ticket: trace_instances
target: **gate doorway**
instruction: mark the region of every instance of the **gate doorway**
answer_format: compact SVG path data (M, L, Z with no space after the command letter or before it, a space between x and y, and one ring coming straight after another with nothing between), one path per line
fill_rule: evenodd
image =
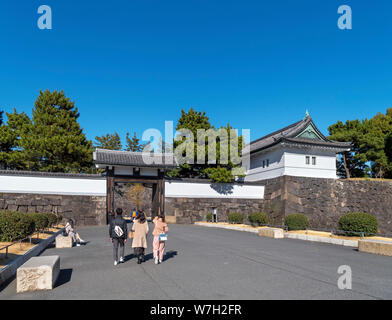
M115 208L115 187L123 184L141 184L147 188L151 188L151 219L159 214L164 212L165 188L165 176L166 172L177 167L173 153L152 153L132 152L101 149L97 149L93 154L93 159L95 164L98 169L104 169L107 181L107 199L106 204L107 210L107 224L109 220L109 213L114 212Z

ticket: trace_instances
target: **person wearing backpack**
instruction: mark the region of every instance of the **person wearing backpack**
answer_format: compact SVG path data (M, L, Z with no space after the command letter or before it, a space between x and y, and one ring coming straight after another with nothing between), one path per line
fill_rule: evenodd
M113 249L114 265L124 262L124 254L125 244L127 240L127 225L126 221L122 217L122 209L117 207L116 212L116 217L111 221L109 229L109 234L111 241L113 244ZM120 246L120 260L118 260L118 249Z
M164 254L165 246L165 242L167 238L168 226L166 222L165 221L165 217L163 213L161 213L153 219L153 222L155 226L152 234L153 234L154 238L153 239L153 255L155 263L155 264L162 263Z
M143 212L140 212L135 219L134 224L133 222L132 230L134 233L132 244L132 248L134 248L134 253L137 257L138 258L138 262L136 263L140 264L145 261L144 253L146 248L147 248L147 239L146 237L149 231L148 223Z

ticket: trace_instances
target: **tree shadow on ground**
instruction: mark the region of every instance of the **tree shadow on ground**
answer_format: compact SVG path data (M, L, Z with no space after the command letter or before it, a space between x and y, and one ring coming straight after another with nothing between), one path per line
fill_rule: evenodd
M56 282L55 288L56 288L69 282L70 282L72 274L73 269L61 269L60 272L59 276Z

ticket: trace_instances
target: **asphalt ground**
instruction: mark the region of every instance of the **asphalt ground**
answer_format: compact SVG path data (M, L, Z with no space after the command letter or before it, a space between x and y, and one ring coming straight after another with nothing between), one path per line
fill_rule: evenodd
M0 299L156 299L184 299L197 300L212 299L216 300L225 299L239 300L248 299L392 299L392 258L359 252L354 248L290 239L274 239L264 238L252 233L187 225L169 225L169 229L165 258L162 264L155 265L152 256L152 234L148 236L149 247L146 251L146 262L138 265L131 248L131 239L126 244L125 263L113 266L112 246L108 236L108 227L91 227L79 229L82 238L88 241L86 245L65 249L47 248L41 255L60 255L61 272L54 290L16 294L16 280L12 281L0 293ZM342 290L338 288L338 268L342 265L349 265L352 271L352 290Z

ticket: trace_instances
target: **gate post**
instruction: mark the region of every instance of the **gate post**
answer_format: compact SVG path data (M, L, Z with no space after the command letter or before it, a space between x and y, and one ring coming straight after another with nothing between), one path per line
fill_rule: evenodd
M108 225L109 221L109 214L114 212L114 186L115 182L114 173L114 168L110 168L108 167L106 168L107 180L107 198L106 202L107 206L106 222Z

